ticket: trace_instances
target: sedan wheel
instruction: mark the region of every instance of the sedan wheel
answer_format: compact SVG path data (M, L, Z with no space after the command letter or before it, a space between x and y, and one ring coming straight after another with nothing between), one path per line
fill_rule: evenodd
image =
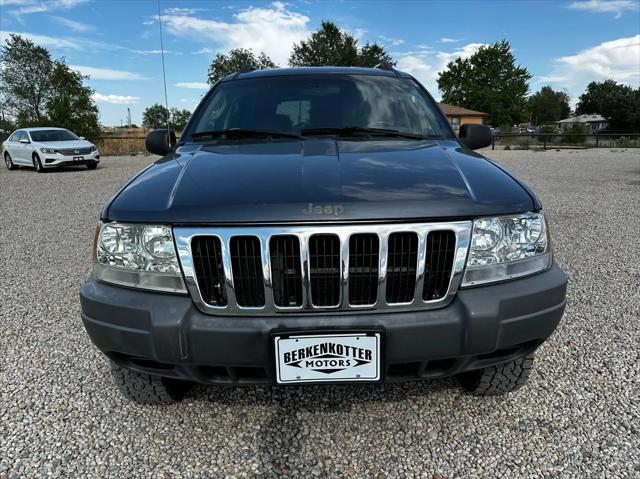
M39 156L36 154L34 154L33 157L33 162L34 168L36 172L41 173L45 170L44 169L41 163Z
M12 160L8 152L6 152L4 156L5 161L7 169L9 170L13 170L17 169L17 166L13 164Z

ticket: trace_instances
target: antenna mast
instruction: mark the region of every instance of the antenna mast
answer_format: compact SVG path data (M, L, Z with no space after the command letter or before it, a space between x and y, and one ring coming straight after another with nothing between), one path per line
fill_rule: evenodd
M166 122L168 134L170 139L170 131L169 112L167 91L166 76L165 68L164 49L163 43L162 24L161 15L160 0L157 0L158 17L160 38L161 50L162 66L163 78L164 90L166 114Z

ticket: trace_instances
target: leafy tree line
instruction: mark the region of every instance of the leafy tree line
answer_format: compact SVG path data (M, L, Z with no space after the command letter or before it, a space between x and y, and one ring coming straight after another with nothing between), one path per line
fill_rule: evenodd
M289 65L293 67L314 66L349 66L372 67L382 63L397 64L384 47L376 43L367 43L361 47L358 46L358 40L350 34L339 29L333 22L323 21L320 28L311 34L309 38L293 45L293 50L289 58ZM239 71L243 66L249 66L255 69L275 68L279 67L263 51L256 55L249 50L240 48L230 50L228 54L217 54L213 59L208 71L208 83L212 85L229 74Z
M148 129L166 128L168 122L171 130L178 132L181 132L185 127L191 115L191 111L184 109L181 110L173 107L168 110L166 107L157 103L146 108L143 113L143 126Z
M68 67L63 60L54 60L46 49L16 34L11 34L0 50L0 128L9 131L15 128L31 126L55 126L67 128L83 136L94 136L99 133L98 110L92 96L93 90L83 84L86 77Z

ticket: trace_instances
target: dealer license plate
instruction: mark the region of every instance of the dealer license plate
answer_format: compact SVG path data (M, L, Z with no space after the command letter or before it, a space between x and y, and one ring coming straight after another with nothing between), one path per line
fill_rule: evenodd
M277 384L285 384L329 382L374 382L380 380L380 350L381 336L379 332L354 333L301 335L295 334L274 336Z

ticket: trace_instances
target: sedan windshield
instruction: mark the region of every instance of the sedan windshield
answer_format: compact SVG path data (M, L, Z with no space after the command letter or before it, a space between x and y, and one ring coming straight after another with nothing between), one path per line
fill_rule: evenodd
M294 75L256 78L223 82L207 97L191 131L192 139L207 138L206 131L217 134L234 129L245 131L255 130L261 132L284 132L307 136L335 135L342 136L371 136L377 139L401 138L414 139L452 136L451 130L433 100L410 78L401 78L378 75Z
M76 135L71 132L67 130L55 130L42 130L30 131L31 138L35 142L69 141L79 139Z

